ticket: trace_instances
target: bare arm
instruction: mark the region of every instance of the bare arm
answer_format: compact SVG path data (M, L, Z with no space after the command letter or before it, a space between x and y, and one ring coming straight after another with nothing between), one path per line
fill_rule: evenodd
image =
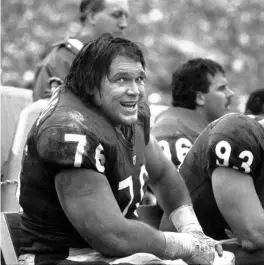
M184 181L177 170L173 163L168 159L167 159L157 141L152 135L150 141L146 149L146 168L150 177L150 185L157 198L158 201L164 211L168 216L173 211L178 208L182 205L192 204L190 199L189 192Z
M242 247L248 250L264 249L264 211L256 192L253 181L251 176L248 175L229 168L216 168L212 175L212 182L214 194L218 207L235 235L241 243Z
M153 254L159 257L163 256L165 248L165 239L163 233L143 223L133 220L128 220L123 216L115 199L108 181L105 176L92 170L80 169L64 170L58 174L55 179L56 190L61 204L64 211L71 222L77 230L86 240L94 248L105 255L124 256L140 252L144 252Z
M69 169L60 172L55 178L55 184L57 193L62 207L67 217L82 237L95 249L106 256L126 256L140 252L153 254L162 259L187 259L194 264L200 264L201 260L205 264L212 264L214 257L214 251L198 239L190 234L184 233L161 232L139 221L126 219L122 214L113 194L110 186L105 176L92 170L82 169Z
M222 256L222 245L207 236L203 233L202 227L201 227L193 209L191 200L188 189L183 179L172 162L165 156L156 139L151 135L150 141L146 149L146 168L149 174L151 180L150 185L156 196L159 203L166 214L164 223L168 223L171 231L172 223L178 232L190 233L196 237L202 242L211 247L214 246L219 256ZM169 215L170 222L168 219ZM213 251L212 247L211 251Z

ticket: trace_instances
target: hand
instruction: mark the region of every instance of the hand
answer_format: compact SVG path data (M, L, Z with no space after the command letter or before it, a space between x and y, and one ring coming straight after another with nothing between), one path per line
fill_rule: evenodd
M184 261L189 264L195 264L212 265L214 261L215 255L215 251L214 247L209 247L208 244L203 242L192 235L188 233L163 232L166 239L166 247L163 259L168 260L168 259L172 260L179 259L185 260Z
M195 236L193 236L194 240L193 239L192 243L195 244L195 250L193 255L189 258L184 260L187 264L212 265L213 265L215 257L215 248L209 246L208 242L206 242L206 243L202 241Z
M194 237L198 239L201 244L204 244L211 248L215 249L220 258L223 254L223 249L221 244L217 241L205 235L201 226L196 216L192 205L182 205L182 206L178 208L171 213L169 218L173 223L178 232L183 233L187 233L194 236Z
M225 229L225 232L228 237L238 244L242 246L241 247L247 251L252 252L257 251L255 250L261 249L261 246L258 246L257 244L246 238L244 240L242 237L242 239L237 236L236 235L235 233L228 229ZM260 236L261 238L261 235Z
M198 230L192 230L188 231L184 231L192 235L196 238L202 243L207 245L209 247L214 249L220 258L223 254L223 251L222 244L219 242L207 236L202 232L204 231Z

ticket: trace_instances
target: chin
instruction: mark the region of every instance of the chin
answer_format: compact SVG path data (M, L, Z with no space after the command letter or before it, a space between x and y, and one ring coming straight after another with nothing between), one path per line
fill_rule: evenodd
M127 121L123 121L122 124L125 125L132 125L136 123L138 121L136 120L125 120Z
M121 119L121 123L125 125L132 125L136 123L137 121L137 116L135 117L131 117L123 119Z
M116 37L123 37L124 36L124 32L120 31L121 32L116 32L111 35L114 35Z

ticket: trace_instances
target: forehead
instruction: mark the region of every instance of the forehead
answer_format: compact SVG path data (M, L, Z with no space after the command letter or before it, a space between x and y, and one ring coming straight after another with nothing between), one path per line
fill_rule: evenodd
M141 64L141 62L133 60L133 59L123 56L117 55L113 60L110 66L110 68L109 75L112 76L121 72L125 72L131 74L136 74L142 72L146 73Z
M105 4L103 5L105 5L105 9L108 9L112 11L119 11L121 10L126 12L127 14L129 10L128 4L128 0L104 0Z
M227 84L227 80L224 74L220 72L217 72L214 76L210 74L208 75L208 79L212 86L213 85L223 85Z

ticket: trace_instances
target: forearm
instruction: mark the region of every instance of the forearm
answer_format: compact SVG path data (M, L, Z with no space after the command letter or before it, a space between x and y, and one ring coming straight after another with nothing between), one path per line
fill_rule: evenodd
M241 236L239 235L237 236L241 244L244 249L250 251L254 251L262 249L264 249L264 218L263 218L258 222L254 222L254 225L251 225L245 229L246 232Z
M119 225L116 225L120 229L112 230L112 233L105 233L100 236L101 240L97 244L93 244L93 247L106 256L126 256L138 253L147 253L152 254L164 260L173 260L177 259L190 260L202 260L204 265L204 263L209 264L205 260L214 260L214 252L190 234L182 233L161 232L141 222L133 220L126 220L123 227Z
M180 258L185 259L194 258L202 256L211 260L214 253L210 248L208 253L203 254L204 243L196 237L186 233L179 233L161 232L139 221L132 220L128 220L123 216L110 188L110 186L104 175L90 170L66 170L59 173L55 179L55 185L61 205L67 216L80 235L95 249L106 256L126 256L140 252L152 254L163 259L176 259Z
M96 231L96 240L91 240L93 247L101 253L107 256L127 256L135 253L142 252L149 253L157 256L163 258L164 255L166 242L163 233L142 222L134 220L126 220L124 217L124 220L116 221L116 225L105 229L107 231ZM89 235L91 233L89 230Z
M220 211L236 237L244 248L248 250L264 249L264 211L255 188L253 180L251 176L246 174L241 173L233 169L227 168L217 168L213 171L212 178L212 185L216 201ZM228 189L224 189L221 187L228 187Z
M159 204L168 216L172 211L173 211L183 205L191 204L191 201L188 190L184 181L174 165L164 154L156 139L152 136L150 136L150 141L147 146L145 154L146 158L146 168L149 175L150 180L149 184L157 198Z
M179 173L174 166L167 165L169 166L165 167L163 172L162 170L162 176L156 181L151 181L150 185L153 191L157 198L158 202L165 213L169 216L171 212L183 205L192 205L192 204L188 189L184 181Z

